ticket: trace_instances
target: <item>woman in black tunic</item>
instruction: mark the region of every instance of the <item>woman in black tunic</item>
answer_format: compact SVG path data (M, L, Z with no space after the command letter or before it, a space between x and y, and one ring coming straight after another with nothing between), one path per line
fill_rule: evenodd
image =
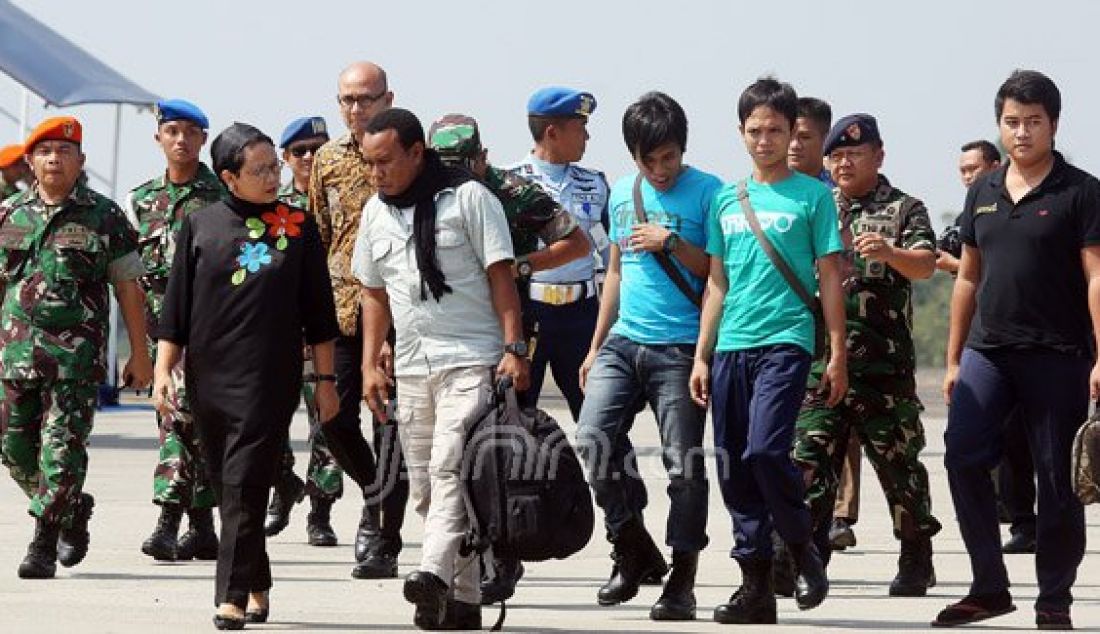
M263 530L265 510L293 414L298 406L303 366L303 340L312 347L318 382L316 399L321 421L329 421L339 409L333 374L333 341L339 334L329 276L318 229L307 213L276 201L280 167L271 139L255 128L238 122L221 133L212 144L213 168L231 192L230 200L209 206L188 216L178 234L177 245L159 326L153 332L159 342L154 391L158 411L169 410L175 402L170 370L184 353L187 387L194 422L220 508L221 540L217 564L214 621L218 629L241 629L246 621L266 621L271 577Z

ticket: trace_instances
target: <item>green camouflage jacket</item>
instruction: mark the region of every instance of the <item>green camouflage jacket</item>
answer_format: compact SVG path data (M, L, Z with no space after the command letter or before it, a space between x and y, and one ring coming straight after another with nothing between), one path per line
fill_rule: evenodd
M146 315L147 327L153 328L159 316L175 251L175 239L186 215L226 198L227 194L221 182L205 164L200 163L197 174L190 182L180 185L172 184L164 173L132 190L127 198L126 213L138 234L140 256L146 271L140 281L146 300Z
M885 263L864 260L853 251L853 237L866 232L876 232L891 240L895 248L935 251L935 236L924 204L891 185L885 176L880 175L877 187L863 197L848 200L838 188L834 189L842 238L845 246L842 280L846 298L848 369L852 375L882 375L911 376L915 371L915 359L912 338L912 286L910 280Z
M309 199L308 192L297 191L294 187L292 180L281 186L278 192L278 201L305 211L309 211Z
M509 222L515 255L519 257L539 250L539 240L548 245L566 237L578 226L574 217L563 209L554 199L535 183L513 173L488 165L483 183L501 202Z
M0 308L0 379L72 379L103 381L106 377L106 345L109 298L108 284L139 278L145 271L136 252L137 237L124 215L114 202L78 183L63 205L48 207L33 188L0 203L0 287L4 288Z
M14 185L6 183L1 177L0 180L0 202L20 192L19 188Z

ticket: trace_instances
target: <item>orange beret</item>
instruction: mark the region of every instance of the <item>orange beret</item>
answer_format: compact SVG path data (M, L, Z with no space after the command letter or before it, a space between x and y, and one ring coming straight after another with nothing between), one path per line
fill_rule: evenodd
M0 169L10 167L23 158L24 153L24 146L20 144L15 144L0 148Z
M76 118L69 116L61 116L47 119L40 123L31 133L23 145L29 153L38 142L48 140L56 140L69 141L79 145L82 140L82 126Z

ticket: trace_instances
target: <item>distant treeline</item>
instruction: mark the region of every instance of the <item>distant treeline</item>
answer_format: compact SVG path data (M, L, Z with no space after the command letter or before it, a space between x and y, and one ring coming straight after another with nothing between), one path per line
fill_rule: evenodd
M913 283L914 342L918 367L943 367L948 331L949 308L954 279L951 275L938 270L930 279Z

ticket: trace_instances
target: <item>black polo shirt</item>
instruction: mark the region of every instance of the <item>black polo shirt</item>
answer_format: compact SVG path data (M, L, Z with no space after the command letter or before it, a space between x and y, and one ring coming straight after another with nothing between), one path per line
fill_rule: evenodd
M1093 339L1081 253L1083 247L1100 244L1100 180L1068 163L1055 151L1055 164L1043 182L1014 205L1005 187L1006 166L982 176L969 190L959 223L961 241L981 251L981 275L977 293L977 308L966 345L979 350L1000 349L1046 349L1092 357Z

